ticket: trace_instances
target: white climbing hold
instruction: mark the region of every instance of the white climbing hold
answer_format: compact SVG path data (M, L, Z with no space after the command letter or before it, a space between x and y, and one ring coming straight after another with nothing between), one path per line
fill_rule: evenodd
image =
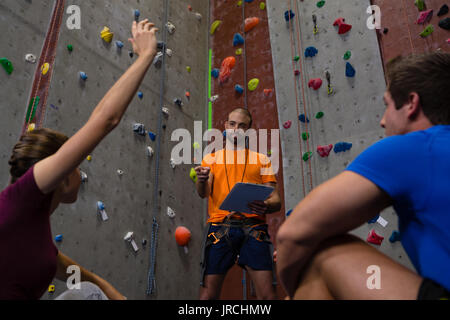
M202 15L201 14L197 12L196 14L195 12L195 16L197 20L201 21L202 19Z
M139 250L139 249L135 241L134 232L128 232L124 238L124 242L125 241L131 244L132 248L133 248L134 252L138 252Z
M88 177L86 173L82 171L80 171L80 174L82 183L84 183L88 181Z
M166 25L166 27L168 31L170 34L174 34L176 30L176 29L175 25L170 22L167 22Z
M167 210L167 214L171 219L175 218L176 214L174 210L172 208L168 207Z
M97 203L97 210L99 214L100 214L103 221L107 221L109 219L107 214L105 210L105 206L104 206L103 202L99 201Z
M164 116L169 117L170 113L169 109L167 107L163 107L162 110L162 111L164 115Z
M175 169L176 168L176 164L174 159L170 159L170 167L171 165L172 169Z
M148 148L147 146L147 153L148 157L152 158L154 154L154 150L149 146Z
M30 63L35 64L37 60L36 56L32 54L28 54L25 56L25 60Z
M388 225L388 221L387 221L383 218L380 216L377 221L377 224L378 222L381 226L386 227Z
M117 173L120 177L121 176L124 174L124 171L123 171L119 169L118 171L117 169Z
M210 98L210 102L215 102L219 97L219 95L215 95Z
M167 56L172 57L173 53L173 50L171 49L166 49L166 52Z
M162 52L158 52L153 61L153 65L157 68L161 68L163 59L163 54Z

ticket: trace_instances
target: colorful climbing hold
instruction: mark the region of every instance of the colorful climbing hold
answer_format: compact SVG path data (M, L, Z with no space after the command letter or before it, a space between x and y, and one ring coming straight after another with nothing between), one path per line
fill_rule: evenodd
M104 28L101 32L101 37L105 42L110 43L111 43L112 40L114 35L108 27L104 27Z
M117 48L120 49L122 49L124 47L124 43L121 41L116 41L115 43Z
M312 152L307 152L302 156L304 157L302 157L305 162L306 162L312 158L313 154Z
M189 74L190 73L192 69L191 68L190 66L186 66L186 70Z
M44 63L41 67L41 69L42 75L46 75L48 72L50 68L50 64L48 63Z
M157 140L156 139L156 134L152 132L148 132L149 138L153 141Z
M237 33L236 33L233 38L233 46L236 46L244 44L245 41L241 34Z
M250 80L248 84L248 87L249 91L255 91L259 85L260 81L258 78L253 78L255 79Z
M308 84L309 89L310 88L314 88L312 89L317 90L322 86L323 82L320 78L315 78L317 79L311 79Z
M376 233L375 230L371 230L367 238L367 242L377 245L381 245L383 240L384 240L384 237L381 236Z
M305 142L306 141L310 138L310 134L306 132L302 133L302 138Z
M444 4L440 9L437 14L438 17L442 16L448 13L449 12L449 8L448 5Z
M312 46L307 48L306 48L305 52L305 56L306 58L308 57L312 57L316 56L318 52L317 48L316 48Z
M331 145L325 146L318 146L317 149L318 154L323 158L328 157L331 152L333 148L333 145L329 144Z
M421 37L426 37L432 34L434 30L434 26L430 24L430 25L427 26L420 34Z
M419 11L423 11L425 8L425 1L423 0L415 0L415 5L418 9Z
M138 94L139 99L143 99L144 95L143 92L139 91Z
M53 293L54 293L56 289L55 285L50 285L48 289L48 293L52 294Z
M213 35L214 35L214 34L218 28L222 23L222 21L221 20L217 20L213 22L210 29L210 34Z
M191 180L195 183L196 183L198 179L197 174L194 168L191 168L190 175Z
M301 73L300 70L294 70L294 75L296 76L300 76Z
M300 60L300 55L299 57L298 55L294 57L294 61L297 62Z
M260 22L260 19L256 17L252 17L245 19L245 26L244 28L245 32L248 32L255 28Z
M185 94L186 98L189 100L191 96L190 92L188 91L186 91Z
M72 52L74 49L73 45L69 44L68 46L67 44L67 48L69 52Z
M55 242L62 242L63 238L63 235L57 235L55 238Z
M240 55L242 55L243 51L243 50L244 49L240 48L236 50L235 54L239 56Z
M217 79L218 78L220 74L220 70L216 68L217 69L213 69L211 73L211 76Z
M272 95L273 91L273 89L264 89L264 94L266 97L270 97Z
M341 34L345 34L348 32L352 29L352 25L345 23L345 19L343 18L338 18L333 24L333 26L337 26L339 27L338 34L343 35Z
M177 228L175 232L175 237L176 241L179 246L187 246L191 239L191 232L185 227L183 227L181 226Z
M320 119L324 117L324 112L318 112L315 117L316 119Z
M35 130L36 126L34 123L31 123L28 125L27 132L31 132Z
M351 51L347 51L344 55L344 60L349 60L350 59L352 55Z
M260 8L261 10L265 10L266 8L266 3L265 2L261 2L260 4Z
M140 13L140 11L136 9L134 12L135 20L137 23L139 21Z
M299 117L299 121L303 123L310 123L310 120L303 114L302 113Z
M36 98L31 99L30 103L27 110L26 118L26 122L28 123L32 121L35 115L37 108L38 105L40 101L40 97L38 96L34 97Z
M291 10L287 10L289 11L286 11L284 15L285 15L285 19L287 23L288 22L294 18L295 17L295 13Z
M348 62L347 61L346 68L346 76L349 77L355 77L356 73L356 71L352 65Z
M334 152L336 153L345 152L351 150L353 145L350 143L342 142L338 142L334 147Z
M377 222L380 217L380 215L378 215L367 222L369 223L367 224L373 224Z
M317 1L317 6L318 8L322 8L325 4L325 2L326 1L322 0L318 2Z
M293 121L289 120L287 121L283 124L283 126L286 130L287 129L291 128L292 124L292 122Z
M398 242L396 241L401 241L401 235L399 231L394 230L391 235L389 239L390 242L393 243Z
M438 25L442 28L446 30L450 30L450 17L448 17L440 21Z
M243 94L244 92L244 88L240 85L236 85L235 87L235 91L239 94Z
M433 9L431 9L424 11L420 12L418 18L416 22L416 24L424 24L430 21L433 15Z
M219 76L220 83L223 83L227 81L231 74L231 72L234 67L236 63L236 58L232 56L224 59L224 60L222 63Z
M79 75L81 80L86 81L88 78L87 74L85 73L86 72L80 71Z
M90 155L88 155L86 159L88 161L92 161L92 156Z

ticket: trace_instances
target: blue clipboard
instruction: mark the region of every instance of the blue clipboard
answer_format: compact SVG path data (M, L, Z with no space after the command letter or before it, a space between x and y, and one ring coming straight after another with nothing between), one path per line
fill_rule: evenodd
M242 213L251 213L252 210L248 207L248 204L254 201L264 201L274 192L274 188L269 186L258 184L241 183L237 183L224 201L220 207L220 211L221 210L232 212L234 211Z

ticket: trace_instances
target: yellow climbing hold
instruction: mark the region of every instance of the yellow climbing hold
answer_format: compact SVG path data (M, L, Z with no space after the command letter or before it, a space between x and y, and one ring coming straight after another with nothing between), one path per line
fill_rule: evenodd
M263 2L260 3L260 8L261 10L265 10L266 6L267 5Z
M211 26L210 33L212 35L213 35L219 26L220 26L222 22L221 20L217 20L213 22Z
M248 85L248 89L251 91L255 91L257 88L259 84L260 80L256 78L251 80L250 81Z
M92 161L92 156L90 155L88 156L87 157L87 161Z
M49 63L44 63L41 68L42 75L46 75L48 72L50 68L50 67Z
M48 289L49 294L50 293L54 293L55 291L55 285L50 285Z
M35 130L35 125L36 124L32 123L28 125L27 132L31 132Z
M193 182L196 183L198 178L197 179L197 174L194 168L192 168L190 173L190 177Z
M195 149L199 149L200 148L200 144L198 142L194 142L193 147Z
M244 49L240 48L238 49L237 49L235 53L237 54L235 55L242 55L243 51L243 50Z
M105 42L110 43L111 43L114 35L108 27L104 27L104 28L101 32L101 37Z
M237 2L237 6L240 7L242 5L242 1L241 0Z

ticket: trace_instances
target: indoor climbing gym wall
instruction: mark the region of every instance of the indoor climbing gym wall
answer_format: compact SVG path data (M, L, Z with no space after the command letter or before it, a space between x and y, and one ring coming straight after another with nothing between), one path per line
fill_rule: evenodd
M381 52L377 37L378 30L367 27L373 10L369 9L370 1L291 1L267 1L276 84L278 110L281 132L284 177L285 203L288 215L297 203L315 187L340 173L363 151L377 141L384 138L384 132L379 124L384 112L383 95L386 89ZM398 241L397 224L397 217L393 209L389 208L378 217L352 232L395 260L410 268L413 268L401 245Z
M72 136L86 121L97 104L115 82L135 60L128 39L131 35L131 25L134 20L149 18L160 30L158 36L160 52L118 128L103 141L80 167L85 175L77 203L73 205L61 205L52 217L52 230L58 248L81 265L103 277L129 299L196 299L199 289L201 240L205 223L205 203L198 198L190 175L191 165L171 165L171 150L178 142L171 142L171 134L175 129L184 128L193 133L194 121L205 119L206 92L208 11L202 0L186 2L161 0L131 1L84 0L30 1L5 0L0 2L1 51L0 56L9 59L15 70L10 74L4 73L0 78L2 91L1 146L3 165L0 172L3 187L9 180L7 163L11 150L23 130L29 130L24 121L28 109L31 126L51 128ZM192 240L186 248L180 247L175 240L175 231L179 227L190 229ZM50 300L67 289L66 284L55 280L56 292L43 297ZM132 231L136 248L126 238ZM81 18L77 29L77 11Z

